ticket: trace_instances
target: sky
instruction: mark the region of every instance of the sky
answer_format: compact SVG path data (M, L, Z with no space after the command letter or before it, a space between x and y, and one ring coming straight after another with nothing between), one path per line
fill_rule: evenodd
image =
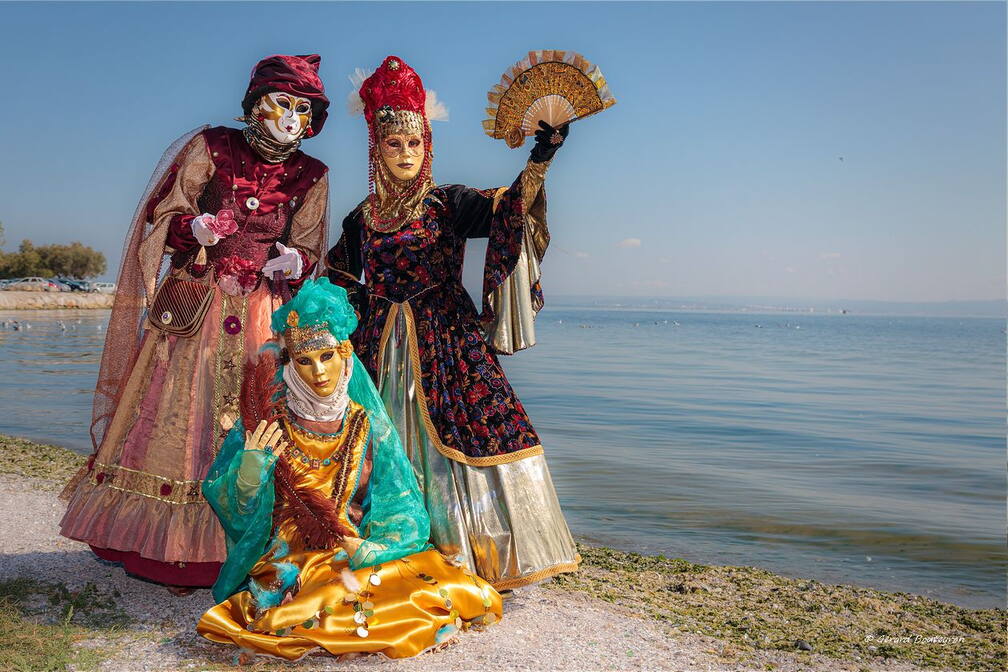
M574 124L547 177L552 242L542 269L545 294L616 296L731 296L908 301L987 300L1004 298L1006 236L1005 3L760 3L82 3L0 3L0 54L8 98L0 145L0 215L9 252L25 237L41 244L79 240L104 252L115 270L132 212L160 155L175 138L205 123L234 125L252 64L272 53L318 53L332 109L324 131L302 147L331 166L332 242L344 215L367 193L365 122L346 113L347 77L357 67L370 71L389 53L404 58L449 107L450 121L434 124L435 180L483 188L510 184L524 165L530 145L514 150L482 132L487 90L530 49L577 50L601 68L618 103L607 111ZM477 277L484 247L474 240L467 257L467 281Z

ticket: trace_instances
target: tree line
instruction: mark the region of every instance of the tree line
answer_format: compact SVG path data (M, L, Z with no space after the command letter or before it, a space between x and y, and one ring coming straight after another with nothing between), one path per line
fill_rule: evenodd
M0 279L38 276L47 278L57 276L79 279L92 278L105 273L107 264L104 254L79 242L73 242L67 245L56 244L36 246L29 240L23 240L17 252L4 252L0 249ZM0 224L0 247L4 243L2 223Z

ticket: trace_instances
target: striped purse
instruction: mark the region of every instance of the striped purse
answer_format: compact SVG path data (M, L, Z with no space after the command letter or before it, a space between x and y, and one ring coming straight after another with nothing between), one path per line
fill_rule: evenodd
M168 276L157 290L148 312L148 320L156 328L166 333L182 337L189 337L195 334L201 327L213 298L214 287L205 283Z

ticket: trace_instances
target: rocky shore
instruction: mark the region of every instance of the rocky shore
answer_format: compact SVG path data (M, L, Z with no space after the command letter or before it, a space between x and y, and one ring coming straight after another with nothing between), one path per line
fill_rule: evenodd
M340 662L330 657L309 657L292 665L261 658L241 669L262 670L783 670L1004 670L1006 666L1006 610L972 610L912 595L782 577L757 568L696 565L681 559L648 556L583 545L584 564L578 573L518 591L506 601L503 621L484 632L465 633L448 649L402 661L373 656ZM83 545L59 537L56 528L64 506L55 497L60 486L84 460L65 449L0 436L0 582L0 670L235 670L234 649L206 642L195 634L195 622L211 602L208 590L174 598L162 587L129 578L118 569L98 561Z
M98 293L66 292L13 291L0 291L0 310L77 309L111 309L115 294Z

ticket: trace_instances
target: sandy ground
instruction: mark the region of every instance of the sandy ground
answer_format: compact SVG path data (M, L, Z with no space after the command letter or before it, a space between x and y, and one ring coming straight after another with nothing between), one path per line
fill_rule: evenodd
M912 665L892 664L882 668L839 662L825 657L763 651L744 663L719 657L723 646L718 640L669 632L659 622L644 620L584 594L570 593L548 586L534 586L517 591L505 604L504 619L484 632L466 632L448 649L400 661L372 655L341 663L330 657L309 657L288 667L301 670L697 670L917 670ZM173 597L164 588L128 577L121 570L97 560L84 545L59 537L56 527L64 509L51 483L0 474L0 578L29 577L44 581L64 582L73 590L91 581L105 591L119 591L118 603L134 620L120 636L84 644L109 649L105 670L200 670L233 668L233 648L208 642L195 634L195 623L211 602L209 591L198 591L186 597Z
M43 309L70 308L82 309L111 308L114 298L114 294L96 293L67 292L16 291L0 291L0 310Z

